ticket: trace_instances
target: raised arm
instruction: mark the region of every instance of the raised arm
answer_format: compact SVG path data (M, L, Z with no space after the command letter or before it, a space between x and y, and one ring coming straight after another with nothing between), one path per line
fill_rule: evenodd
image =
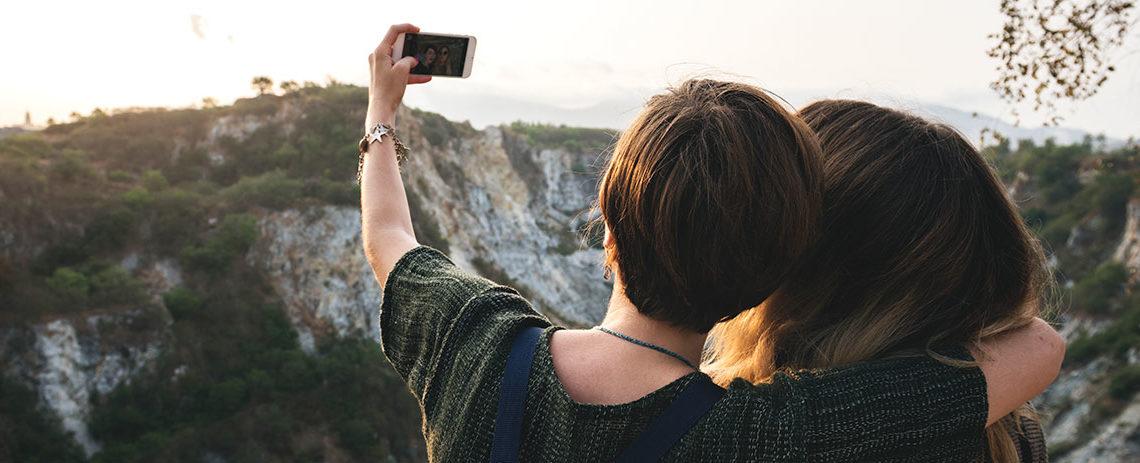
M418 245L414 235L407 199L397 163L394 142L390 136L383 136L382 141L370 143L365 156L361 177L362 237L365 254L381 287L385 284L388 275L401 256ZM370 74L369 101L365 124L366 131L381 123L394 127L396 111L400 104L407 84L422 83L430 80L430 76L410 76L410 69L417 63L415 58L407 57L395 62L391 58L393 46L399 33L418 33L419 28L409 24L392 25L381 43L369 56Z
M970 348L986 379L989 408L987 419L987 426L994 423L1043 391L1057 376L1064 357L1065 345L1059 334L1046 322L1038 318L1027 326L999 335L984 339L980 348Z

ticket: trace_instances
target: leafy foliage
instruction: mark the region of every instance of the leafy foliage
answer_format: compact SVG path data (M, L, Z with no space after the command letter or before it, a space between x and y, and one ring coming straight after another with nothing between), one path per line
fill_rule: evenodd
M271 92L273 85L273 80L266 76L257 76L252 79L251 86L257 91L259 95L263 95Z
M58 420L50 413L42 413L36 409L36 397L32 391L6 377L0 377L0 460L5 461L33 463L65 463L86 461L82 451L63 430Z
M1133 23L1131 17L1135 3L1129 0L1051 1L1023 0L1002 0L1000 10L1005 20L1001 33L989 35L998 42L987 53L1000 61L999 76L990 85L1004 99L1013 103L1032 100L1035 110L1045 110L1054 124L1058 122L1057 103L1064 100L1080 100L1094 96L1114 69L1109 60L1111 52L1121 45Z
M1107 355L1116 360L1121 360L1129 349L1140 345L1140 293L1128 298L1125 302L1125 310L1108 327L1093 335L1081 335L1067 346L1065 363L1070 365L1083 363L1091 360L1101 355Z
M609 129L570 127L563 125L554 125L530 123L516 121L505 127L510 131L525 137L529 146L536 148L559 148L574 152L598 152L605 151L617 139L617 132Z
M1123 285L1129 277L1129 273L1125 265L1111 261L1102 264L1090 275L1078 282L1073 289L1073 296L1074 304L1079 308L1092 313L1104 314L1109 311L1109 302L1112 297L1121 291Z
M1123 368L1114 373L1109 382L1109 393L1115 398L1122 400L1128 400L1138 391L1140 391L1140 365L1132 365Z
M1093 273L1116 245L1123 231L1127 203L1134 193L1138 170L1136 162L1137 148L1122 148L1109 152L1095 152L1091 140L1062 147L1051 142L1039 145L1025 139L1014 151L1005 143L988 151L989 158L1007 185L1013 185L1017 192L1015 198L1028 225L1037 231L1046 246L1056 254L1062 277L1080 281ZM1080 238L1086 241L1069 246L1070 240Z
M182 256L184 262L189 269L200 271L211 276L219 277L225 274L236 257L244 253L257 239L256 220L247 215L228 215L222 222L216 234L207 238L201 246L190 246L183 249Z
M447 143L464 137L473 135L476 131L467 123L460 124L452 122L440 115L435 113L413 109L413 112L420 121L420 129L422 134L432 146L443 146Z

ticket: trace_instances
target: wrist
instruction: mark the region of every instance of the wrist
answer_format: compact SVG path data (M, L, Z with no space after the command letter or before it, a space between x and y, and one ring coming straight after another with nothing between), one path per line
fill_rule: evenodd
M394 126L396 112L394 108L390 109L385 108L374 105L370 105L366 115L366 129L370 129L379 123L382 123L390 126Z

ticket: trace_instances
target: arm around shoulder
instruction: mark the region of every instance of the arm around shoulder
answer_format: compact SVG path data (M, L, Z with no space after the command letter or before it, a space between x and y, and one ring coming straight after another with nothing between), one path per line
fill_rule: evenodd
M980 348L970 348L986 379L989 406L987 418L987 426L994 423L1043 391L1058 376L1065 351L1064 339L1046 322L1038 318L1028 325L1009 332L983 339Z

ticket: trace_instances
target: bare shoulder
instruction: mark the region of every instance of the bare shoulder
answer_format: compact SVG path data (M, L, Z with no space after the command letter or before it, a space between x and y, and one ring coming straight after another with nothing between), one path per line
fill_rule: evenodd
M600 332L591 330L557 330L550 337L550 352L557 377L569 397L578 403L611 405L632 402L692 372L684 367L678 368L669 358L653 351L620 340Z

